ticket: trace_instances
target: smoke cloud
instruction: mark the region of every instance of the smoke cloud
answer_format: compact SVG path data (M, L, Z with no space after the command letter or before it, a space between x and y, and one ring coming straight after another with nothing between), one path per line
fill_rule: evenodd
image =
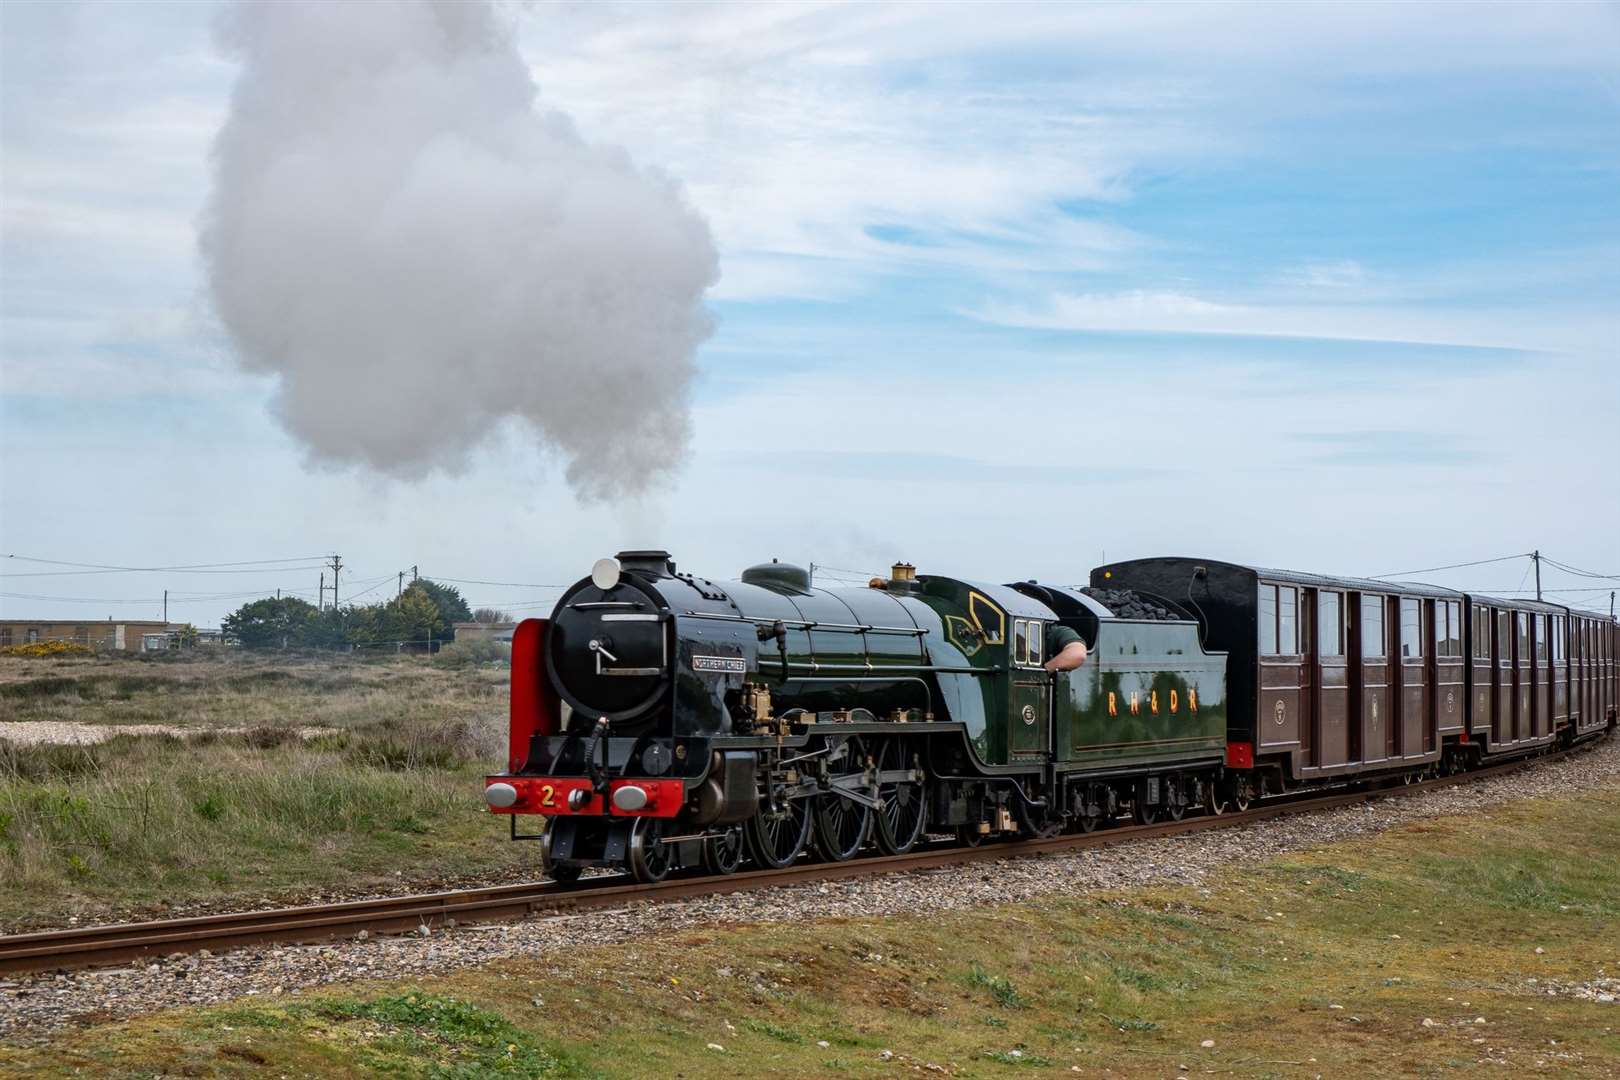
M584 499L633 494L682 463L690 437L689 398L696 348L713 329L701 298L718 277L718 258L708 229L669 177L635 165L623 149L587 143L564 114L544 109L510 32L488 3L463 0L369 0L365 4L267 0L231 8L219 26L222 45L243 64L215 150L215 175L200 238L216 307L246 370L279 376L277 415L318 462L361 465L402 478L461 468L477 445L513 417L566 459L567 480Z

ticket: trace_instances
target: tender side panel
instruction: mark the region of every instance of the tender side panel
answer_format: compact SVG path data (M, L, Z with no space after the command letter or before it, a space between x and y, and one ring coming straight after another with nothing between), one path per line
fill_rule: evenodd
M1205 654L1198 644L1198 627L1191 623L1102 620L1089 663L1059 679L1055 712L1058 752L1063 763L1105 768L1216 760L1223 756L1228 726L1224 656Z

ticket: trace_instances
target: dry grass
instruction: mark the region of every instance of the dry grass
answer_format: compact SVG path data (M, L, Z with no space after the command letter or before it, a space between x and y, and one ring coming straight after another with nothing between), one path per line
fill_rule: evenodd
M165 724L188 728L310 725L341 727L369 724L381 719L405 721L471 714L497 716L505 710L506 671L497 665L437 665L415 655L359 658L346 654L293 655L198 648L183 653L134 658L109 657L39 660L0 658L0 721L70 721L112 724Z
M24 746L0 740L0 924L16 927L164 905L258 903L263 898L362 889L504 871L532 860L533 852L510 843L479 799L481 774L502 762L505 734L505 673L481 666L443 667L415 657L368 660L266 657L234 652L168 660L0 661L0 720L31 723L163 724L179 734L119 736L94 746ZM310 739L298 733L312 726L324 729Z
M1619 966L1620 792L1513 804L1489 815L1432 821L1233 872L1206 888L1170 887L898 919L841 920L676 932L539 960L514 960L403 988L395 982L353 986L296 999L187 1010L61 1035L45 1048L0 1052L0 1067L52 1075L521 1075L802 1077L876 1075L1172 1077L1611 1076L1620 1074L1620 1006L1544 995L1547 980L1583 981Z

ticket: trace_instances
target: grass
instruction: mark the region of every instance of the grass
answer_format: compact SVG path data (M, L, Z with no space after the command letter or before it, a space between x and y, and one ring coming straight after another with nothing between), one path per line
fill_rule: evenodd
M60 721L105 724L159 724L201 729L297 725L342 728L365 725L381 717L404 721L441 719L448 713L499 713L504 710L506 670L495 664L456 661L438 664L418 655L363 657L347 654L294 654L201 648L141 657L99 656L87 658L28 659L0 658L0 721Z
M0 739L0 924L15 928L200 902L233 906L325 891L398 887L399 882L480 876L533 863L532 845L514 845L481 805L479 779L505 762L505 673L467 665L445 668L418 656L369 660L269 657L234 652L187 660L0 660L0 719L25 722L60 720L99 724L171 724L178 734L122 735L91 746L24 745Z
M397 983L364 984L268 1002L183 1010L61 1034L45 1047L0 1049L0 1071L105 1075L451 1075L462 1066L496 1076L509 1060L536 1075L805 1077L838 1075L1071 1076L1163 1077L1211 1073L1251 1077L1382 1076L1611 1076L1620 1073L1620 1007L1541 994L1547 980L1583 981L1620 966L1615 906L1620 889L1620 791L1517 803L1474 817L1436 820L1230 872L1205 887L1170 886L890 919L842 919L668 931L624 944L501 962L400 989Z

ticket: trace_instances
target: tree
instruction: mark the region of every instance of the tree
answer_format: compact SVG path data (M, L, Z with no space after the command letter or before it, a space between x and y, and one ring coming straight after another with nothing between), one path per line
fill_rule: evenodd
M511 613L504 610L486 607L481 607L472 612L471 621L486 624L510 623L515 621Z
M314 643L310 639L322 615L314 606L301 599L288 598L266 598L245 604L222 621L222 631L226 636L235 638L242 646L250 648L290 647L304 647Z
M453 637L453 623L472 621L472 613L465 599L455 587L440 584L425 578L419 578L406 591L418 590L427 596L434 604L439 618L439 627L434 636L446 641Z
M405 631L405 641L427 640L445 626L439 609L430 593L426 590L418 587L419 582L405 591L395 602L396 613Z

